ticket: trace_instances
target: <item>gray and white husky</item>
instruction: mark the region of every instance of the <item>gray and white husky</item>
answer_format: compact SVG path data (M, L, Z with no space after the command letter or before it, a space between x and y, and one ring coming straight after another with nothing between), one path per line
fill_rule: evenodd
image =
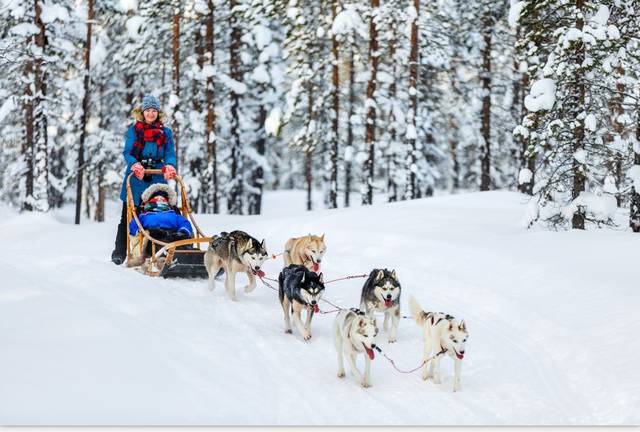
M435 384L441 384L440 371L440 361L441 357L438 353L446 354L454 360L454 369L453 392L460 390L460 377L461 365L465 352L465 346L468 336L464 320L459 323L454 317L444 313L424 311L413 296L410 296L409 303L411 314L414 319L423 330L424 348L424 360L432 359L424 364L422 379L427 381L430 376Z
M225 286L228 297L236 302L235 281L235 275L239 272L245 272L249 279L249 283L244 289L247 293L253 291L256 286L255 275L261 276L265 274L259 269L268 257L264 239L260 242L243 231L233 231L229 233L223 231L219 236L214 236L204 257L205 266L209 276L209 290L215 289L215 277L221 267L226 274Z
M397 339L397 330L400 318L400 302L401 286L396 274L395 270L390 271L386 269L373 269L362 287L360 308L371 315L375 312L384 312L384 321L383 326L388 335L388 341L393 344Z
M284 268L279 275L279 299L284 312L285 333L292 333L290 318L290 308L293 313L293 320L305 340L309 340L312 337L310 327L314 312L319 312L319 302L325 290L322 273L318 274L311 271L303 265L291 264ZM303 326L301 319L301 313L305 308L307 312L306 322Z
M338 371L337 376L341 378L345 377L343 357L346 356L353 374L361 385L366 388L371 386L370 372L371 366L371 361L375 358L374 349L376 348L375 339L378 333L377 323L375 317L368 315L357 309L346 309L339 312L335 319L333 329L335 346L337 351ZM356 366L356 356L361 353L365 354L365 369L364 378Z

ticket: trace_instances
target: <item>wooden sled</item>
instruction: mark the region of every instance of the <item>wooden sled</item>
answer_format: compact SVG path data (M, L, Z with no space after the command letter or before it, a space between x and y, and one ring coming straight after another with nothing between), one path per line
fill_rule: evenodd
M194 233L192 238L167 243L152 236L149 230L143 228L137 215L131 187L132 172L127 178L126 186L127 198L127 263L132 256L133 250L130 239L129 228L132 218L137 225L139 231L138 238L139 256L143 256L146 242L151 242L151 256L147 258L146 264L142 266L143 272L150 276L161 276L165 278L207 278L208 274L204 265L204 255L206 250L200 250L200 244L210 242L211 238L204 235L194 218L190 208L185 186L180 175L176 175L175 180L180 190L179 212L191 223ZM162 173L161 169L146 169L145 174L154 175Z

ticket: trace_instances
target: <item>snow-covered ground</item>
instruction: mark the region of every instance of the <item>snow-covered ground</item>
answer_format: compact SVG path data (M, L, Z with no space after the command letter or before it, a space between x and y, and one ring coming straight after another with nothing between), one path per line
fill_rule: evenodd
M323 266L326 279L369 272L373 267L395 268L403 285L403 313L410 293L426 308L465 318L470 334L462 370L462 391L452 394L452 361L444 359L442 385L422 382L419 372L408 375L399 374L379 355L372 364L373 387L363 390L348 373L346 380L336 378L336 356L330 332L333 314L314 317L312 341L283 333L282 312L275 293L261 284L252 294L243 293L244 277L238 281L239 303L228 302L221 287L210 293L204 281L156 280L108 261L115 232L117 203L111 203L108 222L72 225L72 207L53 214L21 214L0 206L0 425L78 424L223 425L499 425L640 424L640 335L638 266L640 259L640 237L622 229L581 232L553 232L523 229L524 196L505 192L475 193L358 208L304 212L301 192L268 193L263 217L199 215L198 222L208 234L239 228L266 240L270 253L280 252L288 236L325 232L329 248ZM401 368L410 369L421 363L422 342L418 326L406 318L400 324L398 343L388 345L382 331L379 343ZM357 306L362 278L327 285L326 297L345 307ZM277 277L281 260L266 263L267 275Z

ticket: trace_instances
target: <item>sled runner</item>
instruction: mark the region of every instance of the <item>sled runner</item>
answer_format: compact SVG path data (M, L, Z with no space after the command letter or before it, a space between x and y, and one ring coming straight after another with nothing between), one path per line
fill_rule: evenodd
M210 243L211 238L205 236L193 217L186 194L186 188L180 176L176 175L175 180L179 187L181 200L178 209L181 215L188 220L193 228L193 237L174 241L163 241L166 233L162 230L143 228L138 216L131 188L132 173L127 178L126 189L127 193L127 233L129 234L129 225L134 219L138 229L139 242L136 246L131 245L130 235L127 236L127 259L131 258L134 246L138 248L141 256L144 252L148 241L151 245L151 255L148 259L148 264L143 267L144 273L150 276L161 276L165 278L207 278L208 275L204 265L204 255L206 250L200 250L200 243ZM161 169L147 169L144 174L162 174Z

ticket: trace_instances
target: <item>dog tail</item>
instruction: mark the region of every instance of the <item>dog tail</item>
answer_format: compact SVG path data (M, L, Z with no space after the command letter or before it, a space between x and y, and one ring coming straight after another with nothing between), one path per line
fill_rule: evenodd
M411 315L418 324L422 325L426 320L427 313L423 311L421 307L413 295L411 295L409 299L409 306Z

